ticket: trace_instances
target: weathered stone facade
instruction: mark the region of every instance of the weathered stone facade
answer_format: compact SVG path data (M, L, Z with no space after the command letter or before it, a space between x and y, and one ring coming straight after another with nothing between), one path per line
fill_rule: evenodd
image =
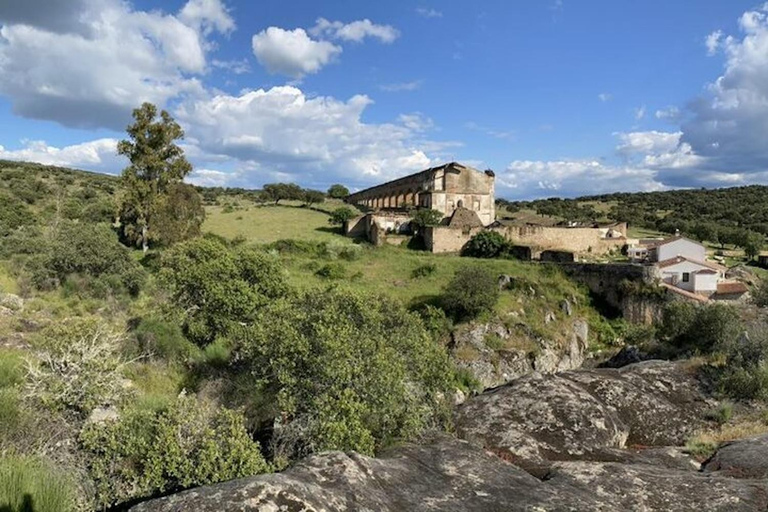
M457 208L464 207L477 213L483 225L488 225L495 221L495 198L494 194L495 176L491 171L482 172L455 162L429 169L352 194L347 198L347 202L368 208L373 211L405 209L419 207L430 208L440 211L446 217L450 217Z
M585 228L551 227L528 225L506 225L498 223L487 228L498 232L515 245L531 247L534 254L539 254L543 251L569 251L578 254L602 255L619 249L627 243L626 234L627 225L623 223L605 227ZM426 247L433 252L458 252L474 236L482 230L482 228L458 230L443 226L437 226L426 230L424 234Z

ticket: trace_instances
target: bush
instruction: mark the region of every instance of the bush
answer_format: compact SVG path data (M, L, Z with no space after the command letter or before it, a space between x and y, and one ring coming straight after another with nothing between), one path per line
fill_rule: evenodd
M768 307L768 279L764 279L759 285L754 288L752 295L752 301L756 306L761 307Z
M499 233L495 231L482 231L471 238L462 251L463 256L482 258L496 258L500 256L507 250L508 244L507 240Z
M119 357L120 337L94 322L80 319L72 319L67 322L49 329L44 334L44 350L38 354L39 364L29 364L25 395L49 409L55 411L71 411L83 418L97 406L117 404L126 394L121 372L125 362Z
M449 337L453 329L453 322L448 318L443 310L430 304L424 304L415 311L421 318L426 328L432 335L435 340L440 341L444 340Z
M733 404L727 402L723 402L717 407L708 411L705 415L705 418L716 423L721 426L728 422L732 418L733 414Z
M216 409L191 397L182 396L165 411L135 410L124 411L118 420L87 424L83 429L79 439L82 449L86 451L89 471L94 481L97 503L100 508L112 506L130 500L257 474L270 471L260 452L259 445L250 438L244 426L242 414L226 409Z
M201 346L211 343L217 336L225 336L232 326L251 321L259 309L273 300L286 294L288 289L284 272L278 260L269 254L245 247L230 248L215 239L205 237L178 244L163 256L161 280L168 288L172 302L182 315L185 335L192 341Z
M733 306L722 304L697 305L685 302L672 302L665 307L661 333L667 342L682 350L690 350L706 354L716 351L722 351L735 341L743 330L743 326L738 313Z
M318 276L327 279L335 280L339 279L343 279L347 274L347 270L345 266L340 263L335 262L333 263L328 263L319 268L315 273Z
M349 195L349 190L344 185L338 184L334 184L328 189L327 194L330 198L342 199Z
M746 335L741 336L739 340L729 345L726 355L726 364L720 369L718 381L721 391L731 398L746 400L768 398L768 332L765 325L754 326Z
M248 362L254 377L264 379L268 389L274 389L283 420L274 453L291 457L306 451L335 449L354 450L368 454L399 439L411 439L425 428L440 423L447 394L453 382L453 372L446 351L434 341L417 316L406 311L401 304L388 298L332 290L306 292L290 300L278 301L261 312L259 320L241 331L239 359Z
M105 286L116 292L126 291L132 295L137 295L144 281L145 273L141 266L131 258L129 251L119 243L115 234L107 226L72 223L68 222L62 224L54 234L52 240L42 255L29 261L28 268L32 275L32 280L39 289L49 288L53 284L62 283L71 275L78 274L86 278L105 278L101 283L94 283L93 286Z
M333 225L337 225L342 226L347 222L358 215L352 208L344 206L336 209L331 213L328 222Z
M62 472L58 470L51 464L39 459L21 456L0 456L0 510L10 512L63 512L75 509L75 500L74 483Z
M433 263L429 263L418 266L412 270L411 277L414 279L418 279L427 277L433 275L437 270L437 265Z
M445 288L442 298L443 308L457 319L472 319L483 313L491 312L497 303L499 296L498 284L496 276L488 270L477 266L462 267L457 271L454 277Z
M142 319L133 332L141 352L154 354L166 360L189 361L199 357L199 348L185 338L179 325L156 318L150 317Z

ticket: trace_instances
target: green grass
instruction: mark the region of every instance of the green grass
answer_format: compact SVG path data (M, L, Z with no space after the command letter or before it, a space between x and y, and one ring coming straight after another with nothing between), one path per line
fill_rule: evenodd
M671 235L661 232L646 228L639 227L630 225L627 230L627 234L628 238L646 239L661 238L666 238Z
M0 261L0 293L6 293L19 294L19 289L16 280L11 276L6 264Z
M213 233L229 238L242 237L249 241L260 243L267 243L290 238L305 240L324 241L344 239L328 221L328 215L324 212L298 206L259 206L251 205L229 213L223 213L223 208L218 206L206 207L206 218L201 231ZM332 208L330 203L319 207L323 209ZM331 204L339 205L338 201Z
M0 510L11 512L63 512L74 510L74 495L72 482L50 464L43 461L27 457L5 456L0 458Z
M13 386L21 383L24 377L24 352L12 349L0 349L0 388Z

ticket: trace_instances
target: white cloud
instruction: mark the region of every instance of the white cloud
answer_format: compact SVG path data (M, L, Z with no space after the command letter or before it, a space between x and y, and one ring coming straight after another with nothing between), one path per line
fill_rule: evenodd
M319 18L316 22L316 26L309 30L309 33L316 37L324 37L346 41L361 42L368 37L372 37L378 39L384 43L391 43L400 36L399 31L390 25L379 25L372 22L368 19L359 20L345 24L339 21L330 21L324 18Z
M50 165L69 167L112 173L118 172L125 164L125 160L117 154L117 140L109 137L78 144L62 147L49 146L45 141L23 141L23 148L15 150L8 150L0 145L0 159L37 162Z
M271 73L278 73L297 78L317 72L342 52L342 48L327 41L317 41L310 38L304 29L285 30L281 28L272 26L253 36L252 43L253 51L258 61Z
M654 179L655 171L629 166L612 166L595 159L573 160L564 159L552 161L531 161L519 160L511 162L503 172L497 174L497 185L503 194L507 188L508 194L515 197L579 196L622 191L649 191L665 188Z
M707 49L707 55L712 56L716 53L720 46L723 33L721 30L717 30L708 35L705 40L705 45Z
M423 80L419 79L414 81L393 83L380 85L379 88L384 91L390 92L413 91L419 89L423 84Z
M681 117L681 112L679 108L674 106L670 106L663 109L660 109L655 112L655 117L658 119L674 123L679 121Z
M613 99L613 95L609 93L601 93L599 94L598 95L598 99L602 102L608 102L612 100Z
M682 133L678 132L674 133L654 131L638 132L622 133L618 134L621 143L617 146L617 151L622 154L627 155L657 153L667 153L673 151L678 147Z
M634 116L636 120L641 120L645 117L646 113L646 106L644 105L642 106L634 109Z
M768 65L768 4L743 14L738 23L743 34L743 39L718 36L719 44L726 58L724 73L707 87L707 93L691 103L682 127L684 142L690 145L694 153L707 159L703 162L706 171L739 174L744 176L762 174L768 167Z
M443 16L443 12L433 9L435 8L428 8L420 7L416 8L415 12L421 16L427 18L439 18Z
M212 59L211 64L213 67L226 70L238 75L250 72L250 66L247 59L222 61L223 60Z
M224 34L228 34L235 30L235 23L228 10L220 0L189 0L179 13L179 18L189 26L197 27L203 34L208 34L215 30Z
M211 13L201 7L214 6L219 2L193 0L182 9L182 13L191 6L195 7L184 16L133 10L129 4L120 0L77 0L79 8L67 7L78 14L61 20L55 18L59 15L58 8L24 9L4 3L0 6L0 93L10 98L14 113L27 117L53 120L69 126L123 128L128 122L131 109L144 100L159 104L186 94L200 94L203 89L198 77L205 72L210 43L205 37L213 29L232 29L222 18L209 19Z
M187 142L196 146L198 162L205 160L206 155L225 156L236 161L245 174L243 178L253 185L261 185L268 175L276 173L307 184L342 181L352 186L369 185L423 169L432 163L422 148L426 143L416 141L417 135L432 124L427 118L413 114L403 116L398 123L372 124L362 122L363 110L373 102L367 96L357 95L344 102L330 97L308 97L297 87L283 86L269 89L249 90L235 96L225 94L184 102L175 112L176 118L183 124L189 137Z
M401 114L398 118L402 125L415 132L419 132L428 130L434 127L434 123L433 120L419 112L408 114Z

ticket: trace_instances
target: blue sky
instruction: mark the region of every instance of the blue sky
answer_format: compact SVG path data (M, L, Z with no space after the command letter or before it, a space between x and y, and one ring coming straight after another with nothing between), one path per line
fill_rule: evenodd
M768 4L730 0L628 2L559 0L451 2L269 1L205 0L156 1L82 0L52 4L47 0L0 2L0 158L32 160L117 174L125 164L113 151L130 119L131 109L148 100L167 108L188 132L184 147L196 170L189 180L201 184L257 187L268 181L291 181L319 189L338 181L357 189L452 159L496 171L499 197L525 198L687 187L714 187L768 182Z

